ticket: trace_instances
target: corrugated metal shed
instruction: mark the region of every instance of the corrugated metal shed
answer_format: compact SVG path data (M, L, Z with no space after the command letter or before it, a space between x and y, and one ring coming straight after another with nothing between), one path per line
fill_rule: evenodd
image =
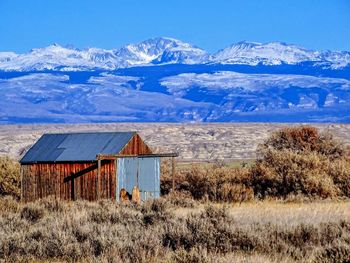
M100 153L105 154L118 154L123 148L132 138L137 133L133 132L97 132L95 133L77 133L55 134L44 134L25 155L21 160L21 163L50 162L79 161L91 161L96 160L96 155Z
M117 181L117 194L124 188L128 193L132 193L134 186L137 186L140 192L142 202L148 200L146 199L159 198L160 196L160 157L149 157L145 158L139 157L134 157L132 158L118 158L117 173L118 178ZM116 197L119 202L119 199L118 195Z

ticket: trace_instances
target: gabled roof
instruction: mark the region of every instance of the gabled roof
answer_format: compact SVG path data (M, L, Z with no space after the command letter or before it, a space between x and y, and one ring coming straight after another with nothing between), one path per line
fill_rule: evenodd
M51 134L44 134L29 150L20 161L22 163L49 162L76 161L91 161L96 160L96 155L100 153L105 154L118 154L136 133L134 132L95 132L93 133L73 133Z

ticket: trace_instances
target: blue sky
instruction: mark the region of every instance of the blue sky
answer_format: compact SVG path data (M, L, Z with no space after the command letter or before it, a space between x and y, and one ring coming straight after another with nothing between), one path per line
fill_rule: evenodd
M279 41L297 44L308 48L319 49L350 50L350 0L254 0L142 0L59 0L0 0L0 51L26 52L32 48L46 46L52 43L71 44L79 48L94 46L104 48L116 48L125 44L138 42L155 36L165 36L177 38L192 43L209 51L214 52L231 44L242 40L262 42Z

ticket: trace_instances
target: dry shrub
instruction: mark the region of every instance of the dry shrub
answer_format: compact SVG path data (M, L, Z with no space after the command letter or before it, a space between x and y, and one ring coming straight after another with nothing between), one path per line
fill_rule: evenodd
M176 207L193 208L197 205L198 205L196 201L192 198L191 194L183 192L175 191L176 192L172 192L166 196L165 197L165 198L169 204L170 205Z
M326 156L332 159L338 158L344 155L345 150L341 143L333 139L333 135L327 132L320 133L316 127L310 126L297 126L293 127L284 128L272 134L265 142L261 144L259 149L263 155L264 149L268 148L278 150L290 150L294 152L302 153L311 152L315 152Z
M346 156L346 152L340 144L336 141L327 133L319 133L317 129L309 126L299 126L301 127L287 128L283 129L275 133L262 144L258 147L258 159L251 169L252 183L255 194L262 197L269 197L267 196L288 198L290 196L296 196L301 195L313 198L331 198L339 196L345 196L350 197L349 193L350 181L350 164Z
M43 218L45 211L41 206L39 206L32 204L27 204L27 205L23 207L21 212L20 215L22 219L25 219L29 221L30 222L34 223L38 221Z
M163 237L163 245L170 248L175 251L181 251L183 249L187 251L200 247L211 253L225 253L231 250L232 246L231 243L233 236L230 226L233 221L228 215L226 208L216 208L212 206L208 206L205 211L199 214L193 214L184 220L182 221L177 221L172 223Z
M202 248L199 246L200 247L195 247L188 251L181 249L175 253L174 258L175 262L180 263L199 263L197 262L206 263L217 262L217 255L215 258L216 259L215 261L214 258L209 256L207 250Z
M299 194L311 197L319 197L324 198L337 196L339 192L330 175L328 174L330 162L327 158L314 153L311 153L307 155L299 154L289 150L284 150L278 151L274 150L270 150L265 153L265 159L257 163L252 169L253 179L252 183L254 187L255 192L265 197L269 196L286 197L292 194L294 195Z
M18 199L19 199L20 195L20 167L19 163L15 161L10 158L5 156L6 157L0 157L0 196L10 195Z
M343 243L339 243L341 244L336 244L327 246L319 250L320 251L316 254L314 262L321 263L337 263L341 262L346 263L350 262L350 249L349 244Z
M39 200L38 203L41 206L46 210L49 212L55 212L59 213L64 211L64 206L61 200L60 200L53 196L49 196L47 197Z
M165 199L161 198L153 200L150 200L144 203L141 210L143 214L143 220L144 224L149 225L155 224L156 223L160 221L166 221L166 220L169 216L169 214L167 210L168 204Z
M334 160L330 163L328 171L329 176L333 179L334 184L338 187L340 197L341 196L343 196L350 197L350 161L349 161L345 159L337 159L339 160Z
M0 211L8 213L11 212L17 212L18 208L19 208L19 204L16 199L15 199L11 196L7 196L0 198Z
M189 168L180 170L176 173L175 182L176 191L189 196L197 200L208 199L211 201L222 202L233 202L251 200L254 196L253 190L250 186L250 176L248 168L236 168L220 165L210 165L206 166L200 165L193 165ZM161 188L162 194L169 194L172 184L172 179L170 174L162 174L161 183Z

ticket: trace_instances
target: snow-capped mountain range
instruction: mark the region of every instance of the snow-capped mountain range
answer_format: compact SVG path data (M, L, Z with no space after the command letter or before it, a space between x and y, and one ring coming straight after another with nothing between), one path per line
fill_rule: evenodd
M12 52L0 52L0 70L9 71L57 70L68 71L90 70L97 69L110 70L141 65L151 65L167 63L193 64L209 62L209 57L206 51L179 40L168 38L154 38L142 42L138 44L130 44L118 49L109 50L97 48L89 48L80 50L69 46L65 47L55 44L49 46L44 48L36 48L25 54L16 54Z
M95 69L110 70L115 70L119 68L150 65L169 64L231 64L256 65L260 64L267 65L296 64L303 62L310 62L330 68L337 69L345 67L350 64L350 52L342 51L314 51L299 47L295 45L290 45L280 42L273 42L264 44L252 42L239 42L221 50L214 54L209 54L204 50L195 46L176 39L168 38L153 38L137 44L130 44L120 48L110 50L97 48L77 49L69 46L65 47L55 44L42 48L36 48L25 54L18 54L11 52L0 52L0 70L7 71L59 70L64 71L95 70Z
M313 62L317 65L322 65L329 66L332 68L341 68L350 64L350 52L342 51L318 51L310 50L293 45L289 45L281 42L273 42L265 44L250 42L240 42L220 51L214 55L212 60L217 63L236 64L258 65L260 63L267 65L294 64L305 62Z
M140 43L109 50L97 48L78 49L68 46L54 44L44 48L36 48L27 53L0 52L0 123L97 122L121 121L150 122L162 121L167 122L263 121L294 122L350 122L350 51L317 51L279 42L273 42L264 44L252 42L239 42L212 54L196 46L171 38L153 38Z

